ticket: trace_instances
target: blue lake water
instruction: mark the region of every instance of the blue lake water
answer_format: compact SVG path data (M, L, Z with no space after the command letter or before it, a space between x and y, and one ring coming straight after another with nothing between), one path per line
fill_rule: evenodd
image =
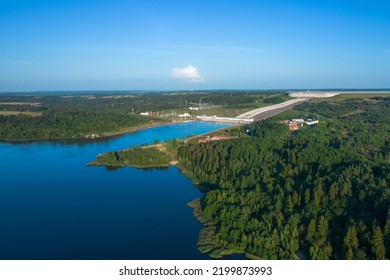
M122 149L144 143L152 143L154 139L165 140L184 137L194 134L200 134L228 126L230 124L199 122L189 122L153 128L110 139L77 142L45 141L18 144L0 143L0 259L208 259L207 255L199 253L196 245L199 232L202 226L192 215L192 210L185 204L202 195L189 180L175 167L165 169L143 170L127 167L109 171L104 167L87 167L86 163L94 160L96 155L103 152Z

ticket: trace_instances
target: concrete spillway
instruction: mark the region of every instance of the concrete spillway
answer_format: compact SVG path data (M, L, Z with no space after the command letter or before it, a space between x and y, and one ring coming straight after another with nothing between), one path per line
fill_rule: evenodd
M250 111L242 114L236 117L238 119L251 119L260 114L263 113L274 110L278 109L282 109L285 107L287 107L292 106L305 101L307 99L302 98L298 98L296 99L291 100L278 104L269 106L256 109Z
M300 98L291 100L278 104L252 110L233 118L210 116L202 115L204 116L196 116L197 119L204 121L222 122L241 123L250 123L256 120L265 119L275 115L281 112L288 110L297 105L307 100L307 99L303 98Z
M340 92L333 92L315 91L308 91L306 92L290 92L287 94L291 97L296 98L327 98L335 96L340 94Z

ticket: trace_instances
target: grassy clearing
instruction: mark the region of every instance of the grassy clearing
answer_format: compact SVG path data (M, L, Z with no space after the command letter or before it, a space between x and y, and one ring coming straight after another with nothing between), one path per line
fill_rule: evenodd
M169 110L165 110L160 112L160 114L169 114L173 112L176 112L176 114L182 114L187 113L193 116L200 115L214 115L228 117L235 117L241 114L254 109L258 108L259 107L254 105L250 107L240 108L218 107L215 108L205 109L194 111L187 109L180 108ZM171 119L176 119L174 118L168 118Z
M235 117L239 115L254 109L258 108L254 106L250 108L227 108L223 107L217 108L207 109L195 111L194 112L193 114L198 115L213 115L227 117Z
M177 158L177 151L174 151L168 148L166 143L162 144L157 144L141 147L144 149L148 149L152 148L156 149L164 154L169 158L170 162L170 163L174 165L178 163Z
M330 103L340 103L350 99L369 99L375 97L387 97L390 95L388 94L341 94L333 97L327 98L312 98L310 101L310 102L315 103L326 101Z
M161 119L160 121L151 121L147 123L143 124L136 125L131 127L127 127L122 129L118 131L115 131L102 133L102 135L106 137L108 136L112 136L125 134L133 132L135 132L150 128L170 124L170 120Z
M366 111L359 109L354 111L353 111L343 115L341 116L344 117L351 116L351 115L363 113Z

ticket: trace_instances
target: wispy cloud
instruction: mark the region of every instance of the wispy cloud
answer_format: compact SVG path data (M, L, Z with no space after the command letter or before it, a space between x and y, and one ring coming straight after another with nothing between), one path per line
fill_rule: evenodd
M178 79L185 80L183 81L198 83L203 82L205 81L203 77L201 77L196 67L195 67L191 65L186 66L188 67L180 68L173 68L171 72L173 78Z
M208 50L220 51L223 50L237 51L256 52L263 52L263 50L258 48L245 47L239 46L224 46L206 45L169 45L168 47L174 48L191 49L196 49L201 50L199 49Z
M77 52L94 52L109 53L130 54L141 53L141 54L145 53L158 54L176 54L172 49L167 49L166 46L162 47L154 47L152 46L148 47L116 46L93 45L84 45L82 46L74 45L72 46L59 46L58 49L62 51L66 51L71 50Z

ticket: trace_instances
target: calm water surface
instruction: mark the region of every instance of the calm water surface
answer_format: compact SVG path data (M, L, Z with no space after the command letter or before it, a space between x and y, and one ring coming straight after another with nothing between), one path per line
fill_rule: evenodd
M86 163L95 159L97 154L112 150L117 150L144 143L152 143L154 139L165 140L203 133L227 126L229 124L198 122L190 122L154 128L104 141L70 143L62 142L38 142L19 144L0 143L0 259L208 259L207 255L199 253L196 246L198 234L202 226L192 215L192 210L185 204L202 195L191 182L174 167L156 170L141 170L127 167L111 171L103 167L87 167Z

